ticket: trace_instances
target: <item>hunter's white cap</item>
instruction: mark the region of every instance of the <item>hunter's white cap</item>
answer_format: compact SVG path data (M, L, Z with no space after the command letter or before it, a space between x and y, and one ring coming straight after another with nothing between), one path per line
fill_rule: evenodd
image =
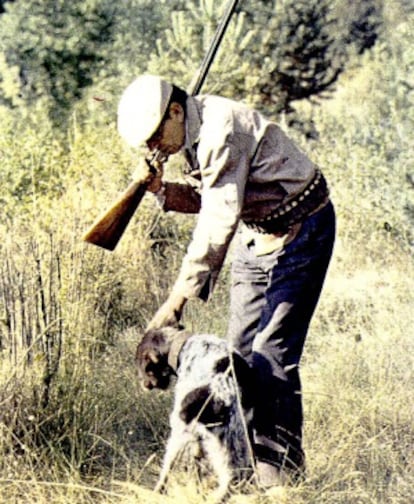
M148 141L158 128L162 120L167 109L173 88L171 84L163 80L161 77L152 75L142 75L133 81L124 91L119 102L118 109L118 131L121 137L132 147L137 147Z

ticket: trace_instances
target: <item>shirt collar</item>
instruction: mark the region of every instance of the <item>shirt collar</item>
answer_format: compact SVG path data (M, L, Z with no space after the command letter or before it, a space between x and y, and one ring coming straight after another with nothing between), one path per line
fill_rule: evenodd
M199 137L201 125L201 108L199 104L193 96L188 96L186 104L186 137L184 147L187 150L191 150L195 144L199 143Z

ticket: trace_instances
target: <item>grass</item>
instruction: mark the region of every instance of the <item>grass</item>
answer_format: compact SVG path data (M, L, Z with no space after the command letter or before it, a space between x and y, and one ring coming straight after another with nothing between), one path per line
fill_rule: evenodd
M414 319L411 307L414 301L411 286L412 270L398 265L384 273L364 270L344 274L338 261L334 261L326 287L309 335L302 366L305 415L305 445L308 463L307 481L293 488L286 488L277 498L279 502L342 504L407 504L412 501L414 484L412 463L414 441L412 392L414 385L414 345L411 335ZM168 429L167 422L170 399L169 393L142 393L136 382L132 357L137 336L133 329L122 332L118 344L97 357L82 360L75 374L62 377L60 396L52 398L53 406L42 416L26 408L34 403L30 392L36 380L32 369L10 375L11 370L3 369L3 383L6 376L13 377L15 384L11 389L21 401L13 414L27 416L14 421L21 427L19 444L3 458L0 482L0 501L22 503L113 503L204 502L209 490L179 471L174 475L168 497L158 497L150 490L156 479ZM252 485L234 494L230 502L259 504L276 501ZM209 318L221 317L218 303L209 307L199 324L207 326ZM4 397L3 407L11 408L11 397ZM2 439L13 439L3 428ZM43 432L48 438L40 442L38 433Z

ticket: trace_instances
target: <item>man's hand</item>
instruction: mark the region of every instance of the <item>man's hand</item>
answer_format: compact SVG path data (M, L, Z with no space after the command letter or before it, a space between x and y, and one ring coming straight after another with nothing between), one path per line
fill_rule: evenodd
M187 301L187 299L181 295L173 293L171 293L167 300L158 310L148 325L147 330L151 329L155 329L167 326L177 326L181 318L184 307Z
M147 190L154 193L158 192L162 188L163 165L159 162L156 169L151 169L151 167L146 159L142 159L133 174L134 181L143 183L147 183Z

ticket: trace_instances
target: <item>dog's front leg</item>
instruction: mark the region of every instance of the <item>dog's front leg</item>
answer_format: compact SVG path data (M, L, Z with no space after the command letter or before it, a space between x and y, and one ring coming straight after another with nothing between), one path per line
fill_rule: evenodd
M168 440L161 470L158 480L153 490L159 493L165 493L167 481L169 474L175 461L186 445L191 440L191 435L186 430L186 425L180 421L176 421L172 427L169 439Z
M167 444L166 449L163 460L161 471L157 482L155 486L154 491L160 493L165 493L166 489L166 485L169 474L172 468L173 464L182 448L181 441L174 436L172 432Z

